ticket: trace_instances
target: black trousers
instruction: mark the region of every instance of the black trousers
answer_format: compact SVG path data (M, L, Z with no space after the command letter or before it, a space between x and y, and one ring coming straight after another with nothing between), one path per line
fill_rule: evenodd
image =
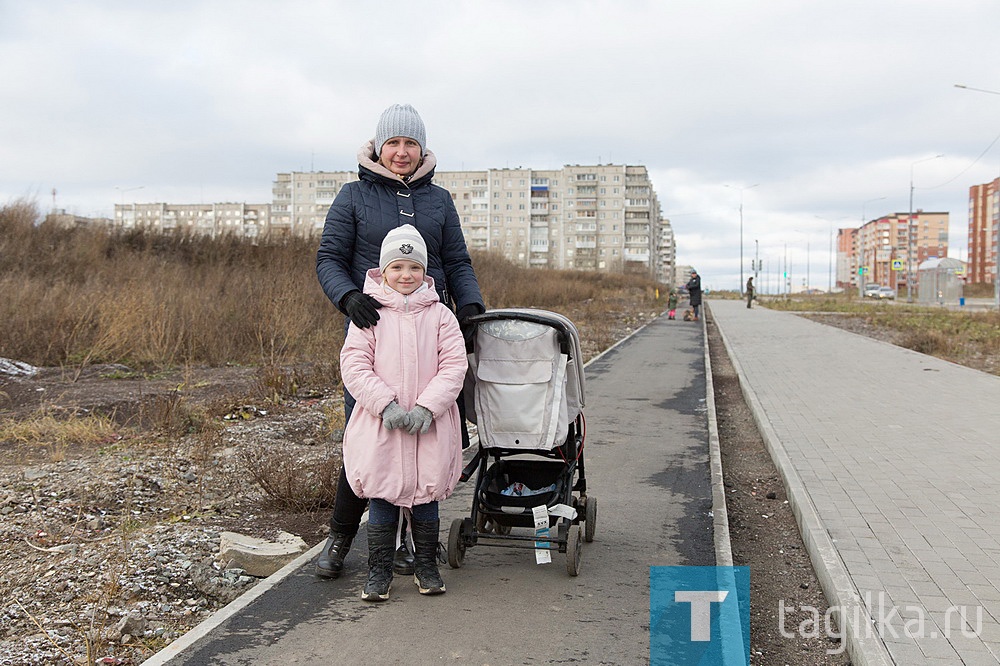
M330 531L353 536L358 533L362 517L367 507L367 499L359 498L348 483L344 466L342 465L339 476L333 510L330 520ZM350 420L356 401L345 388L344 390L345 424ZM465 412L464 395L460 392L457 402L460 414L460 422L465 425ZM463 450L470 445L467 428L461 428Z

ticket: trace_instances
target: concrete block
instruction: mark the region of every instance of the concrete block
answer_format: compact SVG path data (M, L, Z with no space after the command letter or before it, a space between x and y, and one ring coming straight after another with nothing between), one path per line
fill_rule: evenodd
M275 541L269 541L232 532L221 532L220 537L220 550L217 560L225 564L226 568L237 567L243 569L250 575L257 577L266 577L274 573L294 559L308 548L307 544L299 537L282 531Z

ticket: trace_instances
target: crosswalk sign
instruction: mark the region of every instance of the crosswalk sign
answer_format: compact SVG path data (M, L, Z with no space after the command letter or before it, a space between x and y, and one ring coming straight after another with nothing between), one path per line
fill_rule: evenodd
M892 270L896 271L900 271L903 270L903 264L902 260L896 259L892 261Z

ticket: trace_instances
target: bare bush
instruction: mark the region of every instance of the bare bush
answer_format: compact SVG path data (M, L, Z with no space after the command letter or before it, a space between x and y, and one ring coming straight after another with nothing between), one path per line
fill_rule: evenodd
M314 453L292 458L284 451L260 445L252 445L241 448L238 454L240 464L247 474L264 492L274 508L303 512L331 506L335 496L340 467L342 460L338 449L332 445L322 447Z

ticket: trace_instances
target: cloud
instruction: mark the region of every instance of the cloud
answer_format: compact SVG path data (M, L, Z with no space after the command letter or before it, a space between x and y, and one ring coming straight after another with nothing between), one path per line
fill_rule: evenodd
M268 201L275 173L292 170L354 170L356 149L371 136L380 110L396 101L413 103L428 123L428 141L445 170L521 167L541 169L596 162L643 164L649 168L664 211L675 223L680 261L697 265L706 282L735 288L740 280L739 196L730 186L760 185L744 192L744 265L753 240L767 260L781 262L787 245L803 256L829 246L829 224L857 226L865 200L869 217L902 210L907 205L912 162L943 152L944 157L914 167L914 206L950 212L952 255L964 256L968 188L1000 174L1000 147L984 150L1000 132L999 96L953 88L955 82L998 91L1000 5L990 0L818 3L792 1L669 3L648 0L475 3L192 1L165 3L5 3L0 23L0 200L35 193L47 204L50 188L59 189L58 206L86 214L108 214L125 190L142 201Z

